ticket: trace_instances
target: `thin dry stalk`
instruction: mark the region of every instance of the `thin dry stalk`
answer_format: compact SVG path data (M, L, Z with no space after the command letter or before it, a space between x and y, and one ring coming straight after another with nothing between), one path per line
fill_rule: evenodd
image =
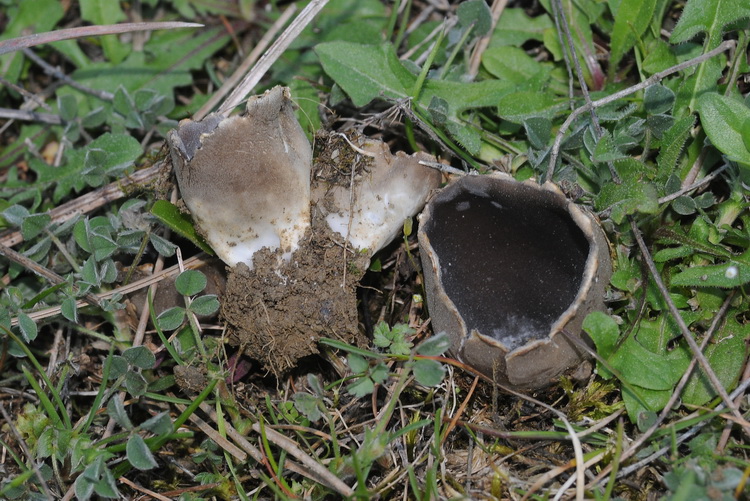
M64 204L58 206L48 212L52 223L62 223L80 215L84 215L132 193L135 186L146 184L159 174L163 167L161 163L151 167L139 170L128 176L113 182L108 185L80 196ZM24 241L21 231L6 231L0 234L0 245L12 247Z
M494 0L491 9L491 28L487 35L484 36L479 39L472 53L469 64L468 73L472 80L477 75L479 67L481 63L481 58L484 52L487 48L491 39L492 34L509 0Z
M217 111L220 115L226 116L247 97L273 64L328 2L328 0L312 0L283 33L278 38L247 75L222 104Z
M612 94L604 98L583 105L572 112L561 126L555 138L550 154L550 159L546 176L547 180L552 180L560 152L560 148L565 135L572 124L578 117L592 109L598 108L635 93L659 82L670 75L696 65L719 54L736 46L736 42L732 40L727 40L714 49L694 58L657 73L640 83Z
M287 23L296 10L296 5L293 4L288 7L265 34L251 52L237 69L193 116L193 120L200 120L206 116L240 81L267 48L280 29Z
M194 28L203 27L203 24L180 22L144 22L140 23L126 23L110 25L85 26L34 34L2 41L0 41L0 55L35 46L65 40L112 34L119 34L140 31L186 28Z

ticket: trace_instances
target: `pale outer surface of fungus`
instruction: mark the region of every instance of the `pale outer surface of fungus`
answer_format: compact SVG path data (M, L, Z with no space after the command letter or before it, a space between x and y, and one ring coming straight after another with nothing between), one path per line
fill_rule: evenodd
M245 114L224 119L212 114L200 122L184 121L169 136L173 163L181 194L198 228L219 257L230 267L242 262L252 269L254 254L262 248L281 249L284 258L288 260L310 224L310 175L312 163L312 152L309 142L294 115L289 90L282 87L275 87L263 95L249 98Z
M355 173L350 182L344 179L341 185L328 185L324 195L312 194L319 208L325 215L326 222L333 231L346 238L355 249L375 253L392 241L402 230L405 218L413 216L421 210L432 191L438 188L442 177L439 171L419 164L419 160L436 161L431 155L420 152L410 156L400 152L393 155L386 144L381 141L368 140L362 147L363 151L372 155L369 164ZM317 192L321 189L316 187L313 191Z

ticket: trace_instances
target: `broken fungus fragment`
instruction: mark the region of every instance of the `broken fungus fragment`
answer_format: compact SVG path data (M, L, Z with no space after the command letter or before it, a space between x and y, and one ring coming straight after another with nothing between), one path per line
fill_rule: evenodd
M294 252L310 223L310 174L312 163L312 150L304 132L294 116L289 89L276 87L262 95L249 98L246 114L223 118L211 114L199 123L187 119L168 135L173 164L182 197L193 217L197 227L220 258L231 267L242 262L253 268L253 255L262 248L280 249L286 259Z
M441 172L419 164L420 160L435 161L434 157L421 152L409 156L400 151L394 156L387 145L381 141L367 140L362 147L364 154L373 160L359 163L362 167L358 169L356 165L347 166L347 169L354 169L354 175L333 176L326 180L315 179L313 198L331 230L347 239L353 248L373 254L394 240L403 230L404 220L417 214L422 208L431 192L439 187L441 180ZM325 178L325 174L318 172L319 176Z
M611 274L609 248L604 234L594 217L571 202L552 183L517 182L509 176L488 176L465 176L446 188L429 202L421 218L419 238L428 304L434 332L446 331L452 338L451 354L501 384L521 389L534 389L547 385L585 356L585 350L564 334L563 330L581 339L581 324L588 313L603 308L604 290Z

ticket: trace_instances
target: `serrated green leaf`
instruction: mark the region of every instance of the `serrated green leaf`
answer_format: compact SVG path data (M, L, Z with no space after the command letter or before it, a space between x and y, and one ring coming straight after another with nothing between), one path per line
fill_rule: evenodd
M676 349L665 355L656 354L644 348L634 337L630 335L608 361L624 380L633 385L652 390L671 390L680 378L689 364L691 357L689 350L685 348Z
M314 48L326 73L338 83L350 97L355 106L362 107L376 98L402 99L408 97L417 77L403 67L390 44L366 45L339 41L319 44Z
M626 158L628 157L620 150L616 141L609 132L605 130L603 134L596 143L591 159L595 163L605 163Z
M189 216L183 213L173 204L165 200L158 200L153 205L150 212L164 225L181 236L188 239L205 252L211 255L215 255L213 251L201 236L197 232Z
M716 93L708 93L701 96L698 100L698 111L704 128L708 137L715 146L730 159L750 168L750 151L745 144L746 138L743 138L745 124L750 121L750 109L742 102L727 96L723 96Z
M391 44L365 45L340 41L320 44L315 49L327 74L346 92L356 106L363 106L377 98L395 100L409 98L417 77L406 69L395 53ZM464 112L472 109L495 106L500 98L515 87L511 82L488 80L470 83L447 81L440 81L427 79L412 106L428 118L430 106L436 96L448 104L448 111L445 116L447 131L470 153L477 154L481 146L481 137L478 131L461 116Z
M369 366L368 362L361 356L356 354L351 353L347 355L348 364L350 368L354 374L360 374L365 372L368 370Z
M128 460L132 466L139 470L144 471L150 470L159 466L142 437L137 434L132 434L128 440L126 446L126 455Z
M372 393L374 389L374 383L370 378L366 377L359 377L351 384L347 387L347 391L352 395L358 398L360 398Z
M114 419L120 426L127 430L132 430L133 426L129 417L119 396L120 395L113 395L107 404L107 411L110 417Z
M747 2L731 0L689 0L686 5L670 37L670 42L675 44L687 41L701 33L706 34L709 41L705 50L711 50L720 44L725 26L738 20L750 17L750 6Z
M293 397L295 408L303 415L313 422L317 422L321 419L322 415L320 408L320 399L317 397L308 393L295 393Z
M168 30L151 32L143 51L132 51L122 62L116 63L109 61L92 63L73 72L71 77L81 84L94 89L112 92L121 85L133 96L138 89L150 89L172 101L175 87L190 85L194 82L191 71L202 68L206 60L231 39L225 30L217 28L196 30ZM93 103L92 108L99 105L98 101L88 97Z
M197 270L186 270L177 277L175 281L175 289L181 294L187 296L192 296L197 294L204 290L207 285L207 279L205 274Z
M384 382L388 376L388 368L383 362L378 362L375 366L370 369L370 377L374 382L379 384Z
M695 116L691 115L675 122L664 134L662 141L662 145L657 158L657 163L659 170L658 178L665 180L674 172L681 153L682 153L685 143L690 136L691 130L695 122Z
M740 286L750 282L750 250L729 260L722 264L702 266L694 266L674 275L671 281L672 285L676 286L699 287L714 287L731 288Z
M599 210L611 209L611 218L618 224L624 220L625 216L639 212L649 214L657 212L659 207L657 190L653 184L644 180L646 169L645 165L632 158L626 158L615 162L615 167L621 178L621 184L606 183L601 189L599 194L595 200L595 207Z
M158 315L157 320L160 329L169 331L170 330L174 330L181 326L185 318L185 308L175 306L164 311Z
M609 64L610 74L615 74L617 66L626 52L630 50L649 26L655 13L656 0L621 0L617 9L613 14L614 24L610 40L610 59Z
M386 348L390 345L391 341L390 334L390 329L387 323L382 321L375 325L373 332L373 344L378 347L382 348Z
M426 359L420 359L415 361L412 369L416 380L424 386L431 387L437 386L443 381L446 371L445 367L440 363L434 360Z
M143 369L153 369L155 362L155 356L146 346L136 346L123 350L122 357L126 359L130 365Z

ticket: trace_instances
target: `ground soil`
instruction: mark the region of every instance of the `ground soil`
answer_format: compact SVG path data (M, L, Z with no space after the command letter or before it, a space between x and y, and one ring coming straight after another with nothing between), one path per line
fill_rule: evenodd
M361 346L367 345L368 341L359 325L356 293L358 285L368 267L371 255L352 250L341 236L331 231L325 221L323 214L331 211L331 207L321 210L313 203L311 225L300 245L287 262L282 259L280 251L261 250L254 255L254 269L240 263L229 271L226 291L221 299L221 312L228 325L227 331L229 343L240 348L246 355L260 362L264 369L279 375L295 367L298 360L319 352L318 341L322 336ZM349 186L352 167L363 169L365 162L355 162L351 150L338 136L316 137L318 148L312 179L312 190L321 205L327 203L326 191L336 186Z
M357 311L356 288L369 263L369 256L359 255L344 247L342 239L330 231L324 221L314 217L313 224L298 249L288 262L281 260L280 253L264 249L255 254L253 271L241 263L229 271L227 288L222 300L222 314L228 325L227 330L229 343L239 347L245 354L261 363L265 369L278 375L294 367L300 358L318 353L318 342L321 337L327 337L362 346L368 342L360 332Z

